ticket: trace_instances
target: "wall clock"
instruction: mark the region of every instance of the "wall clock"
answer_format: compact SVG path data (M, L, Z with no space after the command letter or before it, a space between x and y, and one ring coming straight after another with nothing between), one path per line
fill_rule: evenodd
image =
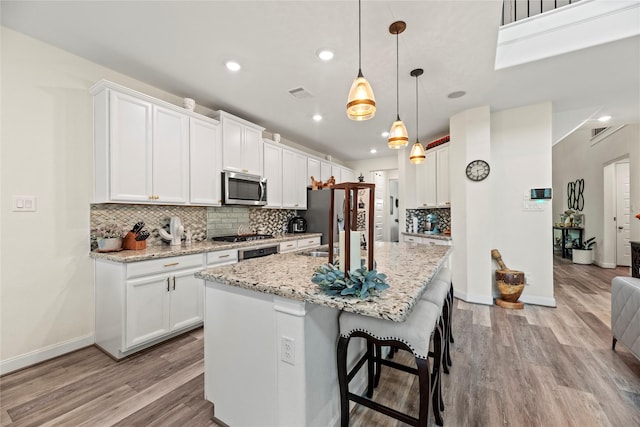
M483 160L474 160L469 163L466 168L466 174L469 179L473 181L481 181L488 177L490 170L489 164Z

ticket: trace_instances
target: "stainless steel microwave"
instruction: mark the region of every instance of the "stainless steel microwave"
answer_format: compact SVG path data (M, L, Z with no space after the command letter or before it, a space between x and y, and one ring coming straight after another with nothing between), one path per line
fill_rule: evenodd
M222 171L222 184L223 204L230 205L239 205L262 206L267 204L267 179L256 175L227 171Z

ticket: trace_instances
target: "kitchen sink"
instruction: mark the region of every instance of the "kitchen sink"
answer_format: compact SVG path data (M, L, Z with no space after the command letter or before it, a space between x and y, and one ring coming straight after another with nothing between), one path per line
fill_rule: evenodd
M299 255L309 256L316 257L323 257L328 258L328 247L324 246L326 247L322 247L314 248L310 250L298 252ZM334 255L338 256L337 255L337 248L334 248Z

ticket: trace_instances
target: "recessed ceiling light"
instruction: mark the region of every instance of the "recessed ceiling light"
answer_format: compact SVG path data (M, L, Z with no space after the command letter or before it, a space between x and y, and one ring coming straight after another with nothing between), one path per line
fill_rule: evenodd
M312 117L314 121L318 122L322 120L322 116L319 114L314 114L316 115L312 115L314 116Z
M316 51L317 56L321 59L321 60L326 61L332 60L334 56L334 52L329 49L325 48L321 48Z
M381 133L381 137L386 138L389 136L389 132L387 131L385 131Z
M377 150L374 148L373 147L370 151L371 154L373 154L377 153Z
M235 72L240 70L241 68L240 64L234 61L229 61L225 64L228 70L233 71Z
M453 99L459 98L464 96L467 93L464 91L456 91L449 93L447 96L448 98Z
M602 116L598 118L598 121L601 122L605 122L609 121L612 117L608 115L604 115L606 116Z

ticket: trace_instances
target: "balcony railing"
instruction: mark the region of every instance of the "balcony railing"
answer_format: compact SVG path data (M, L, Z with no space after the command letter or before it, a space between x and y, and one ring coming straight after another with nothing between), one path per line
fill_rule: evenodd
M504 25L536 15L565 6L575 3L580 0L503 0L502 21L502 25Z

